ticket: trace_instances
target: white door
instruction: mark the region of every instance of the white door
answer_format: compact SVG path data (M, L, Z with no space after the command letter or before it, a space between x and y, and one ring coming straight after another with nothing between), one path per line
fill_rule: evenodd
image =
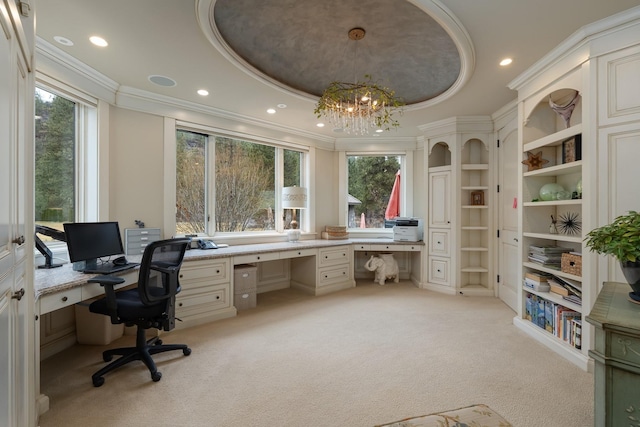
M429 173L429 219L430 227L441 228L450 228L451 203L450 184L451 171L444 171L442 172L435 172Z
M16 1L2 0L0 4L0 365L0 425L11 427L35 425L35 395L33 386L35 373L34 343L35 339L33 280L33 239L26 230L33 230L33 220L25 217L32 212L32 195L25 190L31 188L33 167L33 72L27 61L31 60L33 48L33 16L23 19L18 12ZM22 25L26 21L28 29Z
M518 247L518 218L517 214L518 176L518 142L517 129L513 128L504 128L498 135L500 142L498 153L499 174L498 179L500 190L498 194L499 209L498 216L499 244L498 257L498 267L499 277L498 292L499 298L517 313L518 309L518 298L519 282L517 266L521 263Z

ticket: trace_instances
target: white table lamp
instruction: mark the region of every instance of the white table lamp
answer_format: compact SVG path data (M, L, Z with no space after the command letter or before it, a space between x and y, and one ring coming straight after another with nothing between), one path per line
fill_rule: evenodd
M294 186L292 187L284 187L282 190L282 205L283 209L292 209L292 219L290 224L291 228L288 231L288 240L291 242L297 242L300 238L301 232L298 228L298 223L296 217L297 209L303 209L307 207L307 188Z

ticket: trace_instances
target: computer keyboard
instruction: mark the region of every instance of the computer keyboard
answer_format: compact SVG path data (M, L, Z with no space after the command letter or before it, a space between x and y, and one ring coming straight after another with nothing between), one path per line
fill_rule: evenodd
M83 270L83 273L90 274L110 274L130 269L134 268L140 265L139 263L130 263L123 265L114 265L110 263L105 263L93 268L88 268Z

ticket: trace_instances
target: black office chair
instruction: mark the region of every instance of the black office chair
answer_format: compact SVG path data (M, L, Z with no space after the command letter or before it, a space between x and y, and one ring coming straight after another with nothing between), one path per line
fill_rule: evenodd
M115 354L122 356L92 375L93 386L98 387L104 384L103 375L132 361L140 360L149 368L153 382L159 381L162 375L158 371L151 355L172 350L182 350L186 357L192 352L188 345L176 344L163 345L158 336L146 341L146 330L152 328L170 331L175 327L175 296L180 290L178 275L190 239L179 238L152 242L145 249L140 266L137 288L119 292L114 292L114 285L125 282L121 277L109 275L98 276L89 280L90 283L99 283L105 287L105 297L94 302L88 307L91 312L110 316L112 325L123 323L127 326L137 325L136 347L111 349L103 352L103 361L110 362Z

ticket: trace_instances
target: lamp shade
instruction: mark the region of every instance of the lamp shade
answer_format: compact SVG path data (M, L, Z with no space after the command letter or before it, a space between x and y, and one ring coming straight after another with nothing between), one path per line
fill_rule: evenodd
M307 189L303 187L298 187L295 186L291 187L283 187L282 192L282 209L301 209L306 208L307 202Z

